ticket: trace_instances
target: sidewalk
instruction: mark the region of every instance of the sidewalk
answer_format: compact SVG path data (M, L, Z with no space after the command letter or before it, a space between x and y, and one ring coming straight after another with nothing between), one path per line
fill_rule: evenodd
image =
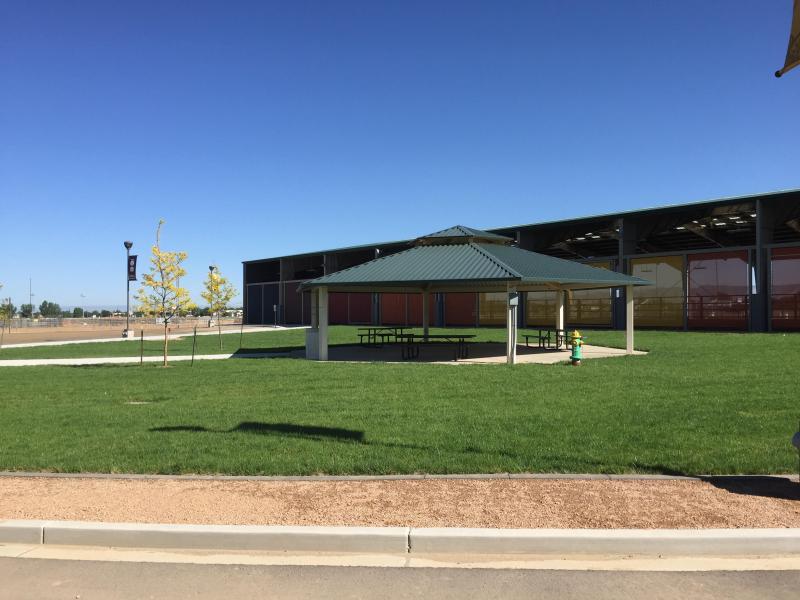
M56 341L4 344L0 348L5 349L39 347L94 343L103 343L127 341L138 341L143 339L137 335L126 338L118 336L89 339L80 339ZM280 326L276 327L270 326L245 326L243 332L238 326L234 329L223 329L222 335L290 330L307 328L305 326L289 327ZM178 339L193 336L193 330L189 329L177 333L173 333L168 336L170 340ZM197 332L197 336L219 335L219 331L215 328L206 328ZM143 336L145 341L153 341L164 340L163 332L159 334L151 334Z
M163 356L146 356L141 358L137 356L128 356L126 357L102 357L80 358L44 359L16 359L0 360L0 367L50 366L80 366L104 364L137 364L141 362L150 363L163 363ZM204 355L194 355L194 361L209 360L244 359L281 357L286 357L287 353L238 353L231 353ZM168 363L192 361L192 355L171 355Z

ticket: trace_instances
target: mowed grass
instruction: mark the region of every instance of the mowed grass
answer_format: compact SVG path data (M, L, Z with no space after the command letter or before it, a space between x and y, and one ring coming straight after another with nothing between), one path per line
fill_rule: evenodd
M248 353L286 351L303 347L305 340L305 329L281 329L239 334L239 332L216 335L197 335L195 351L196 355L243 352ZM0 359L31 359L139 356L141 352L139 339L132 339L124 341L87 343L17 348L0 348ZM352 344L358 342L357 327L341 326L331 326L329 332L329 343L334 344ZM192 355L193 334L189 331L181 338L169 341L169 356ZM505 328L483 328L468 331L477 335L476 341L505 341ZM147 339L144 342L144 356L158 356L163 354L163 340ZM431 328L433 333L459 331L463 330ZM421 332L421 328L408 331Z
M0 368L0 469L88 472L275 474L311 474L466 473L489 472L787 473L797 468L797 454L789 441L798 424L797 375L800 335L637 332L637 346L651 350L649 355L584 361L580 369L562 365L462 365L318 363L291 359L237 360L177 364L165 370L157 365ZM302 344L303 331L257 334L273 347ZM623 332L587 332L589 343L622 346ZM334 328L331 339L353 341L353 329ZM481 338L505 338L503 330L480 330Z

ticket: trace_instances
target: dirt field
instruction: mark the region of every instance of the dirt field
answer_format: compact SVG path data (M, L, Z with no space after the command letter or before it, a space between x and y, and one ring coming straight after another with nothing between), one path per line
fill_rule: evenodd
M35 477L1 477L0 482L0 519L57 519L118 522L234 524L416 526L531 528L690 528L800 527L800 484L776 477L764 478L757 482L661 480L549 480L545 479L316 481L216 481L165 479L151 480Z
M90 340L95 339L122 339L122 331L125 327L113 326L99 326L88 320L86 325L71 325L56 327L39 327L12 329L10 333L6 330L3 336L3 345L26 343ZM145 336L163 334L163 326L157 325L149 325L131 324L131 328L138 333L142 328L145 332ZM193 330L194 324L188 324L170 326L171 333L189 333ZM198 331L207 330L206 322L200 321L198 325ZM223 325L223 330L234 329L238 330L239 325Z

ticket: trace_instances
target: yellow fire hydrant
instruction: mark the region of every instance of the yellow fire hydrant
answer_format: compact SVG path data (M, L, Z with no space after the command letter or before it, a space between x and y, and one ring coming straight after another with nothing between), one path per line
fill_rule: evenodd
M581 362L582 356L582 352L581 348L584 342L582 336L578 330L574 330L571 335L572 349L571 358L571 362L573 366L579 366Z

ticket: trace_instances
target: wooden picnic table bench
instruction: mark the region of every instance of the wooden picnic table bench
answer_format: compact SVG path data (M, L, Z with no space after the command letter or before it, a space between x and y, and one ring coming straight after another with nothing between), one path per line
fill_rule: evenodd
M473 334L428 334L430 335L408 333L410 334L400 334L397 340L402 341L401 356L404 360L418 358L421 345L426 344L430 345L437 344L456 344L455 360L467 358L469 354L467 340L477 337Z
M376 346L384 343L393 342L399 342L404 329L405 330L410 328L406 326L381 326L379 327L364 327L358 328L359 343L363 346Z
M559 350L563 347L568 348L571 344L571 340L564 329L538 329L536 333L522 333L525 339L526 347L530 347L530 340L536 340L537 344L540 349L552 349Z

